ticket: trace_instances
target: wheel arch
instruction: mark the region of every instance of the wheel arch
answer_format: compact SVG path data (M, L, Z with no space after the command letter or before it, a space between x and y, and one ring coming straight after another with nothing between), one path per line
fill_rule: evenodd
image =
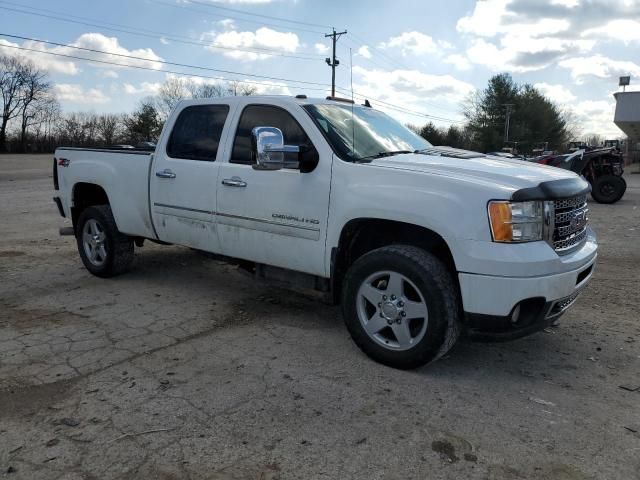
M91 206L98 205L110 205L109 197L105 189L100 185L96 183L79 181L79 182L75 183L72 189L71 204L71 214L74 230L77 224L77 221L82 211Z
M331 287L334 303L339 303L342 280L350 265L363 255L375 249L385 246L396 244L412 245L428 251L436 255L452 273L457 271L452 251L444 238L435 231L423 226L401 221L367 217L350 219L343 227L340 233L338 245L331 249Z

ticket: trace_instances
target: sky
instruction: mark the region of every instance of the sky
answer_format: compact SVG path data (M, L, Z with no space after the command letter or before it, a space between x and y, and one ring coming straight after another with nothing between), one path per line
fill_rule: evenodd
M640 0L452 0L446 1L364 0L55 0L0 0L0 53L23 55L48 72L64 111L130 112L143 97L156 94L162 82L173 76L190 77L194 82L251 81L259 93L324 97L329 93L331 70L324 60L330 53L331 40L324 36L334 29L348 32L338 39L336 81L339 96L350 97L352 89L360 103L366 96L377 107L405 123L421 125L431 121L442 127L463 122L463 103L475 89L483 89L492 75L508 71L518 83L531 83L570 114L583 133L615 137L622 135L612 121L619 75L631 75L631 89L640 90Z

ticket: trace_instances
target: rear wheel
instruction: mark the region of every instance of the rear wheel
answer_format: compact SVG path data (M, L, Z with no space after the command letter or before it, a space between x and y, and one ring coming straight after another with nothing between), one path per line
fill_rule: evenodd
M93 274L100 277L110 277L128 271L133 261L134 253L134 243L132 238L118 231L110 207L106 205L87 207L80 215L76 227L76 236L79 253L85 267Z
M592 186L592 190L591 195L594 200L599 203L609 204L614 203L620 200L626 191L626 182L622 177L610 174L606 174L596 178Z
M416 368L435 360L446 353L455 343L461 331L459 297L457 288L449 271L434 255L416 247L399 245L379 248L359 258L350 268L345 278L342 302L344 320L356 344L369 356L376 361L392 367L404 369Z

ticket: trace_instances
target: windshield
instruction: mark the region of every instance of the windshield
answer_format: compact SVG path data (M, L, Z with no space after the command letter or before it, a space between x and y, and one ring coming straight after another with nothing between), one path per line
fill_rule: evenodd
M323 131L327 139L338 156L351 161L383 156L387 154L401 152L412 152L430 147L430 143L387 115L368 107L346 105L324 104L304 105L304 107Z

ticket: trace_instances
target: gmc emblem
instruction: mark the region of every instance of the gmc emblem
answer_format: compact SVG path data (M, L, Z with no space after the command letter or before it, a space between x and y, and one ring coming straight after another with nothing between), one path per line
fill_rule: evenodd
M572 230L579 230L583 228L587 223L587 216L585 211L575 212L570 221L570 226Z

